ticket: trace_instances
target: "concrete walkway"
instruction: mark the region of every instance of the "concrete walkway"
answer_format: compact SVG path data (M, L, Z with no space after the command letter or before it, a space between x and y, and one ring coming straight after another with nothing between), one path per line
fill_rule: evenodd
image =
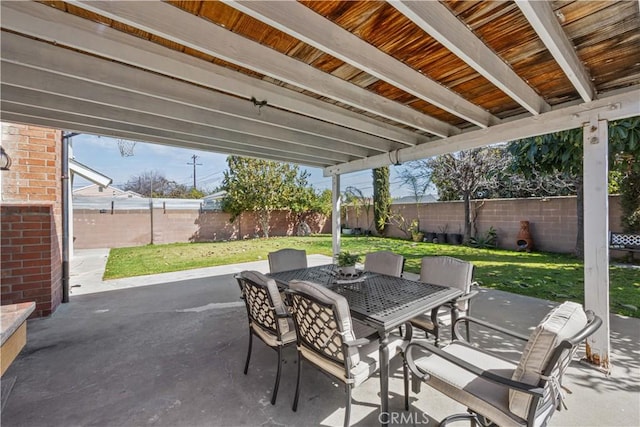
M248 339L246 315L233 274L244 269L268 270L266 261L103 282L101 278L108 250L78 251L72 265L72 294L70 303L62 305L52 317L29 321L28 344L2 379L18 378L0 418L2 426L211 426L306 425L341 426L344 413L344 390L335 381L304 363L301 398L297 413L291 411L296 375L295 348L287 350L277 403L273 407L269 402L275 374L276 353L255 341L248 375L242 374ZM566 400L569 410L555 413L551 426L640 426L640 320L613 315L611 319L613 372L608 376L576 361L569 368L565 384L573 392ZM527 333L555 303L497 291L483 290L473 305L473 315ZM420 394L411 394L412 408L409 413L416 425L424 425L465 409L424 385ZM353 391L352 425L378 425L379 379L375 376ZM403 410L401 363L395 359L391 365L390 410L408 416ZM329 258L311 255L310 264L325 264ZM488 337L487 344L512 350Z

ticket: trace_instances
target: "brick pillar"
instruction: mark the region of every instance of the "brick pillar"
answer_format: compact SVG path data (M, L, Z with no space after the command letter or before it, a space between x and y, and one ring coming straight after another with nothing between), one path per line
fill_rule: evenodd
M0 232L1 304L7 304L28 301L36 301L36 309L32 317L46 316L53 313L62 300L62 261L61 244L62 238L61 131L30 126L2 123L2 146L12 160L11 171L1 171L1 186Z

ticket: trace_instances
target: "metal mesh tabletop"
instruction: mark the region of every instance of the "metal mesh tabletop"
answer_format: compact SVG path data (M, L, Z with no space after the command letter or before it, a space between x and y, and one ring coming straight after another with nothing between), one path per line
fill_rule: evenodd
M455 298L462 294L459 290L446 287L419 282L401 278L366 272L359 281L352 281L348 283L342 283L337 273L337 267L333 265L326 265L270 274L281 286L287 287L290 280L305 280L321 284L344 296L348 302L353 316L371 325L388 331L414 317Z

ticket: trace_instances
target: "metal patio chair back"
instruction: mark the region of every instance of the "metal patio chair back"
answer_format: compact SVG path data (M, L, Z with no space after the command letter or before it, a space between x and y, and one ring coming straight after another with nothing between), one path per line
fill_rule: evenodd
M440 324L444 322L441 309L447 309L452 327L459 315L469 316L470 301L478 292L472 289L474 267L472 263L448 256L430 256L422 258L421 263L420 281L431 284L456 288L462 290L464 294L455 301L434 309L429 313L423 314L411 320L411 324L429 334L434 334L436 345L440 343ZM467 326L467 339L469 338L468 323Z
M295 343L296 337L295 332L288 309L282 300L280 293L275 281L256 271L244 271L236 276L247 311L249 327L249 343L244 371L247 375L252 349L253 336L256 336L271 348L277 351L278 359L276 378L272 394L271 405L275 404L279 386L282 364L282 348Z
M364 271L366 271L398 277L402 276L405 259L402 255L396 254L390 251L379 251L377 252L368 253L365 258Z
M345 384L346 393L345 426L350 425L351 401L352 389L373 375L379 368L379 336L375 330L352 320L347 300L342 296L323 286L312 282L294 280L290 282L287 293L297 334L298 372L293 410L297 411L300 393L301 369L302 359ZM389 350L390 358L402 352L404 341L399 337L392 337L389 341Z
M270 273L275 273L285 271L307 268L306 250L301 250L289 248L285 248L277 251L271 252L268 255Z

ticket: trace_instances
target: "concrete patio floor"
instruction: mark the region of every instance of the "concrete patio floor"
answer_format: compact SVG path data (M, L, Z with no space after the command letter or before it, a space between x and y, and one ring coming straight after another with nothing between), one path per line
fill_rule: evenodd
M300 405L296 414L290 409L295 389L296 365L295 348L285 350L285 363L276 406L269 404L276 366L276 353L256 340L248 375L243 374L248 338L246 315L233 274L244 269L269 270L266 261L102 282L101 277L109 250L78 251L72 263L71 302L62 305L50 318L29 321L27 346L2 378L6 381L17 378L0 418L2 426L211 426L306 425L341 426L344 413L344 388L328 377L304 363ZM612 372L609 376L576 360L569 368L564 384L573 392L566 400L568 409L554 414L551 426L640 426L640 320L613 315L611 319ZM492 290L483 290L472 306L474 316L526 333L555 303ZM425 425L465 409L424 385L420 393L411 395L412 408L409 414L403 411L401 362L396 358L391 366L390 393L390 410L412 416L415 425ZM375 376L353 391L352 425L378 425L379 378ZM481 342L501 347L508 356L514 349L486 337ZM320 256L309 256L309 264L324 264L330 259Z

